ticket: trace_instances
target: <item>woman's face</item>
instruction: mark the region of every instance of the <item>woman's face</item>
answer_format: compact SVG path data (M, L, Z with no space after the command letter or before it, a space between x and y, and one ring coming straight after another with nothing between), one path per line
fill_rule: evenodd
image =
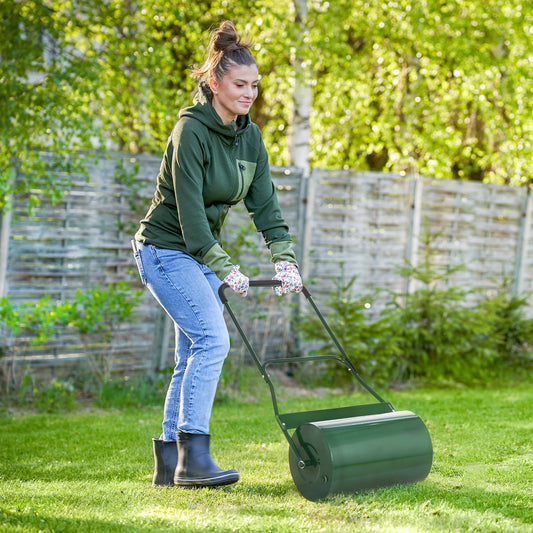
M228 124L237 119L237 115L246 115L249 111L252 104L257 97L258 91L259 76L257 67L254 63L253 65L236 65L218 81L213 78L209 79L210 87L213 93L213 106L222 120L224 124Z

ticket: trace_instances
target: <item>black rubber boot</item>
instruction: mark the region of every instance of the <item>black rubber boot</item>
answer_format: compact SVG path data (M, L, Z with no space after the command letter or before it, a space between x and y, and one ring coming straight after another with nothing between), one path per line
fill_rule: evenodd
M203 487L211 487L231 484L239 481L239 473L236 469L228 470L223 470L216 465L210 454L210 434L198 434L184 433L180 432L177 439L178 463L174 478L174 483L176 486Z
M177 464L178 456L177 446L175 441L166 441L154 438L153 442L154 460L155 462L152 486L174 486L174 476Z

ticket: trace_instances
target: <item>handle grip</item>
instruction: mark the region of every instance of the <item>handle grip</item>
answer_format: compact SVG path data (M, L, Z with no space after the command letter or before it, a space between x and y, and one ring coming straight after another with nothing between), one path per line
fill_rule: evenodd
M274 287L282 285L281 281L277 280L250 280L249 285L251 287ZM227 301L227 298L225 294L225 290L230 286L224 282L218 289L218 293L221 301L224 305Z

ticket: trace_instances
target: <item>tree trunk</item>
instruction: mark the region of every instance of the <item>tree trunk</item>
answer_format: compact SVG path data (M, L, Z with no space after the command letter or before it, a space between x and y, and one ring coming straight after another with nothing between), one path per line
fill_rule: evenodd
M291 115L288 141L289 145L290 165L304 169L305 177L309 176L309 158L311 134L310 119L312 100L311 76L302 53L302 48L305 44L305 40L307 17L307 0L293 0L295 11L295 23L297 30L296 43L292 58L295 74L294 78L292 115Z

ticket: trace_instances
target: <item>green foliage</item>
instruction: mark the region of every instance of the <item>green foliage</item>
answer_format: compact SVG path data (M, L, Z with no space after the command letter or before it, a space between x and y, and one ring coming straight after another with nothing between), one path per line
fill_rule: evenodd
M442 288L451 273L464 267L440 267L432 257L431 236L425 236L425 257L419 266L406 265L399 272L413 283L418 283L418 287L408 294L388 292L389 299L377 319L371 320L364 308L372 306L372 298L352 295L353 278L347 285L339 284L326 303L328 322L343 347L363 376L378 382L398 383L412 381L427 381L433 383L455 382L468 384L491 381L510 373L525 373L533 367L533 320L525 317L526 298L510 295L508 283L504 283L495 296L482 295L453 286ZM300 327L306 341L319 341L318 353L336 353L333 343L315 317L304 319ZM329 377L333 383L338 383L338 374L330 370ZM473 304L468 302L475 299L478 303Z
M137 300L142 294L142 290L134 292L129 283L121 281L114 285L110 285L104 290L97 286L86 293L76 291L76 299L70 309L68 325L78 331L80 335L85 348L85 362L88 367L89 375L95 387L100 388L106 382L110 380L113 366L113 343L111 342L113 335L121 323L131 319L132 312ZM86 386L90 385L89 381Z
M497 339L489 321L477 308L466 305L466 291L454 287L444 290L433 288L422 288L409 295L403 307L396 299L384 314L384 320L389 324L391 340L394 345L394 358L400 380L423 379L435 382L446 380L467 383L495 378L497 351Z
M326 321L350 359L354 364L361 375L372 376L374 382L382 383L389 381L394 370L394 365L389 354L385 348L388 333L381 321L371 322L368 317L368 312L374 305L376 294L362 295L354 295L353 288L356 278L352 277L346 284L342 276L340 281L335 281L336 289L331 291L326 304ZM315 313L301 316L297 326L306 341L319 341L319 346L306 355L338 355L338 349ZM306 381L312 379L317 385L332 386L354 385L354 379L345 367L334 361L326 363L324 369L317 363L312 369L302 368L304 375L300 377Z
M60 301L52 302L50 297L45 297L35 302L21 304L14 307L5 296L0 301L0 321L11 330L14 335L18 335L23 331L32 335L30 342L34 345L44 344L53 337L59 328L66 326L74 327L82 336L94 332L100 333L107 341L113 329L120 323L130 318L134 307L142 291L134 292L128 282L121 281L113 285L109 284L105 290L98 286L84 292L78 289L74 300L62 302Z
M68 318L68 325L75 328L82 336L92 333L97 333L101 335L104 341L108 341L112 333L120 323L130 318L138 298L142 295L142 291L133 291L130 284L124 281L120 281L113 285L109 284L105 290L100 287L91 288L88 292L76 291L76 298L72 304L67 301L64 305L69 309Z
M253 119L261 126L274 164L288 164L287 138L297 63L310 73L312 86L312 166L418 172L440 178L476 179L499 183L524 184L532 173L533 121L528 104L533 96L531 75L533 3L521 0L487 2L459 0L453 5L436 0L424 2L399 1L379 3L342 0L334 2L307 2L308 16L297 22L294 2L256 1L173 2L171 10L163 0L111 1L5 0L0 5L2 38L0 45L0 210L8 206L11 193L26 195L29 210L44 196L56 201L70 188L67 172L82 171L84 154L107 147L132 153L161 153L179 108L190 104L195 82L189 75L190 67L203 61L209 29L226 17L255 40L254 52L262 73L261 90L253 109ZM39 155L42 150L54 155L45 163Z
M163 374L156 376L133 376L113 377L103 382L96 391L95 403L100 407L105 408L127 408L131 407L138 408L154 405L161 406L164 401L166 390L168 386L169 377Z
M73 411L76 405L75 400L75 389L72 382L55 379L46 384L41 380L37 380L29 376L25 376L23 380L21 389L19 395L23 405L29 402L38 412L49 413Z
M71 31L76 18L67 8L68 2L31 0L22 2L15 0L5 0L0 3L0 29L3 37L0 42L0 210L8 206L11 193L27 194L28 209L39 203L41 194L56 202L68 189L70 181L65 173L60 177L50 170L82 171L84 157L78 150L91 150L96 139L101 138L95 124L94 100L91 96L98 84L98 70L90 59L78 50ZM42 150L52 153L49 161L43 161L40 154ZM24 179L14 180L15 172L23 173Z
M419 266L408 265L400 270L401 275L420 286L407 295L393 294L389 306L382 314L382 320L389 324L391 339L402 379L426 379L434 382L450 380L457 382L469 383L494 380L507 367L525 368L528 363L527 354L533 344L532 320L525 318L523 310L527 305L527 298L510 295L509 283L504 279L501 290L493 297L478 294L477 290L465 290L454 286L443 288L443 284L455 271L463 269L464 265L442 267L438 265L432 243L434 235L426 234L422 237L425 251L423 260ZM471 305L470 300L478 301Z
M410 171L414 168L423 174L443 178L475 179L499 183L525 184L531 174L531 164L533 120L526 102L532 98L531 68L533 9L531 3L520 0L493 2L488 10L486 2L460 0L452 4L435 0L424 2L399 1L378 3L342 0L330 3L326 9L315 8L309 15L310 32L307 44L302 50L313 69L314 95L313 131L313 162L314 166L345 167L375 170Z
M35 346L44 345L65 329L72 328L79 333L85 348L85 360L89 367L89 374L98 386L109 379L113 363L112 336L122 323L132 319L132 313L137 301L141 297L142 291L133 291L129 283L121 281L115 284L109 284L107 288L95 287L86 292L78 290L73 300L52 302L48 296L36 302L13 306L6 297L0 299L0 323L10 330L15 339L12 347L6 346L4 352L10 351L15 355L19 345L29 343ZM4 385L6 389L19 386L6 375L4 377Z
M91 390L87 390L87 376L80 372L76 372L73 378L63 379L54 378L48 381L44 378L38 378L32 375L26 374L21 381L18 397L5 398L10 405L15 405L19 408L35 410L42 413L63 413L73 411L77 405L77 395L85 402L90 401L91 404L101 408L138 408L150 406L162 406L168 384L169 376L163 373L156 375L118 375L110 377L104 381L97 384L91 383Z
M70 311L72 304L68 302L64 303L60 302L51 302L49 295L35 302L23 304L13 307L6 296L0 299L0 320L16 337L22 333L26 334L31 333L31 345L39 345L45 343L56 334L57 328L67 324L70 319Z
M531 372L533 368L533 318L527 318L524 311L528 304L526 296L509 295L509 281L505 279L501 286L496 293L482 301L479 306L479 314L486 316L494 333L493 338L497 343L496 347L498 351L498 367L518 371Z

